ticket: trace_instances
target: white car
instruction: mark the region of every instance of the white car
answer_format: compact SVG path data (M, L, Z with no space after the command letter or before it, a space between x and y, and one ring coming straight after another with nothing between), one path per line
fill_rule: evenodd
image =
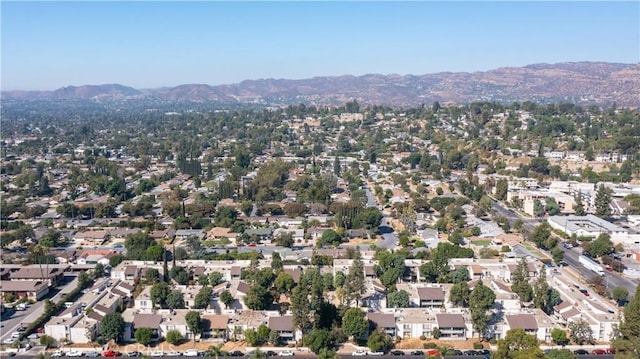
M150 354L151 357L162 357L164 356L164 352L162 351L155 351Z
M171 357L176 357L181 355L181 353L176 351L170 351L172 352L168 352L167 351L166 356Z
M197 357L199 354L198 350L194 349L188 349L190 350L186 350L183 354L183 356L188 357Z
M71 357L80 357L84 355L84 353L80 351L74 350L73 350L66 353L66 356Z
M27 337L27 339L34 340L39 338L39 334L35 333L31 334Z
M293 352L289 350L284 350L279 353L279 356L288 357L294 356L294 352Z
M3 344L12 344L17 340L14 338L8 338L4 340L3 339Z
M358 350L354 352L353 351L352 356L365 356L368 354L364 351L362 350Z
M57 351L56 351L52 353L51 352L51 357L62 357L66 354L65 353L59 350Z

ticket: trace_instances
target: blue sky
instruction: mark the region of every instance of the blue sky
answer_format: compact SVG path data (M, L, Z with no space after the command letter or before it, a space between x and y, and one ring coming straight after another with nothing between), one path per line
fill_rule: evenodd
M634 63L640 62L640 2L480 2L121 2L21 2L1 1L1 60L2 90L54 89L70 85L118 83L139 88L152 88L190 83L223 84L239 82L246 79L271 78L301 79L317 76L376 73L389 74L421 74L446 71L483 71L500 67L571 61L600 61Z

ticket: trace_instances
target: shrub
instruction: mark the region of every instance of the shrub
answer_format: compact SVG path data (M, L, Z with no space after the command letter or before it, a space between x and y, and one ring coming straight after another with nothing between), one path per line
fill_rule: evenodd
M432 342L426 342L428 343L424 343L423 346L424 349L437 349L438 347L436 343Z
M493 345L497 344L497 340L495 338L491 338L490 340L489 338L489 343Z
M473 348L476 349L483 349L484 347L485 346L481 343L477 342L473 344Z
M421 340L426 340L426 336L422 335L418 338Z

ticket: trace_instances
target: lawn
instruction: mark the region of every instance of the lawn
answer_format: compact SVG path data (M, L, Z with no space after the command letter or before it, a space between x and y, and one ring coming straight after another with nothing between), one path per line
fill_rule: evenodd
M487 246L491 245L491 241L489 240L476 240L471 242L473 243L471 244L478 246Z

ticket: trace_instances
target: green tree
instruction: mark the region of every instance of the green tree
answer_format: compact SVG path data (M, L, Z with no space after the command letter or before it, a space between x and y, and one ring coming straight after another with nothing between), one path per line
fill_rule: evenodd
M603 255L612 253L614 250L614 246L610 239L610 235L607 233L602 233L592 242L590 244L586 250L591 256L595 258Z
M224 290L220 295L220 301L224 304L226 309L229 309L231 304L233 303L235 299L233 297L231 293L227 290Z
M262 324L258 327L257 332L259 342L264 343L264 342L268 341L269 335L271 331L269 327L266 324Z
M611 296L612 294L612 299L616 300L619 303L625 303L628 298L629 294L628 290L624 287L620 286L616 286L612 291Z
M342 329L345 335L352 336L356 339L361 339L365 337L367 333L369 328L369 324L364 312L359 308L348 308L345 313L342 320Z
M393 344L391 339L383 330L379 328L369 335L367 342L367 347L373 352L382 352L386 353L392 348Z
M249 328L243 331L243 335L245 340L249 345L254 346L258 345L259 341L259 339L258 334L256 330L252 328Z
M594 343L593 333L591 328L586 320L581 318L574 321L570 321L567 326L570 333L571 340L579 345L586 343Z
M275 251L272 255L271 265L271 269L275 272L277 273L283 270L283 265L281 257L279 253Z
M120 254L117 254L109 258L109 265L113 268L117 267L120 263L126 259L126 257Z
M534 335L526 334L523 329L510 329L504 339L499 340L497 351L492 355L492 359L544 359L544 354L540 348L537 338Z
M406 291L402 290L397 290L392 292L387 295L387 308L405 308L409 307L409 295Z
M125 324L121 314L116 312L106 314L100 323L100 332L105 339L109 340L113 340L117 342L121 337L124 332Z
M595 204L595 209L596 209L595 213L597 217L603 218L607 218L611 216L612 212L611 208L612 194L612 190L608 188L601 184L598 189L596 193Z
M359 257L354 259L347 275L345 284L343 288L344 294L347 304L349 304L354 301L358 307L360 302L360 301L366 289L364 284L364 266L362 261Z
M582 196L581 192L577 192L579 193L574 197L575 204L573 207L573 209L575 213L575 215L579 216L583 216L587 214L586 213L582 200Z
M318 354L318 359L340 359L340 357L335 350L328 349L327 347L322 347L324 348L321 348L319 353L315 353Z
M249 309L256 310L265 310L269 308L272 304L274 299L272 294L263 287L258 285L250 288L244 299L245 304Z
M556 245L557 246L553 247L551 254L552 254L553 259L556 264L559 264L564 261L564 252L560 247Z
M135 331L135 338L136 342L143 345L143 346L147 346L151 343L153 334L153 330L151 328L143 327L141 328L137 328Z
M303 341L304 345L308 347L311 351L319 355L323 349L325 350L331 347L331 333L326 329L314 329L305 336Z
M545 200L545 211L549 216L558 215L556 214L560 213L560 209L558 204L555 199L556 198L550 197L546 197Z
M153 306L159 305L162 307L166 306L168 296L171 292L171 289L167 283L163 282L160 282L153 285L150 291L150 296Z
M195 344L196 336L202 332L202 320L199 312L195 311L189 311L185 316L185 320L190 332L193 334L193 339Z
M290 309L292 313L293 317L293 322L294 326L300 330L304 335L310 326L311 318L310 319L311 310L308 295L308 291L306 287L299 285L293 289L291 297L291 304Z
M483 285L482 280L475 285L469 296L469 305L471 313L471 319L475 331L479 333L481 339L486 331L489 319L486 313L493 305L495 301L495 294L490 288Z
M534 199L534 206L533 210L534 214L536 217L540 217L544 215L544 207L539 199Z
M172 291L167 295L166 300L166 306L172 309L185 309L184 294L180 292L176 292Z
M625 307L623 319L620 324L620 337L613 340L613 345L616 350L616 359L630 359L640 357L640 286L638 286L634 295Z
M531 286L528 281L528 268L527 263L523 257L517 267L515 272L511 274L512 291L517 294L522 302L530 302L533 298L533 291Z
M563 346L567 345L569 340L565 331L559 328L554 328L551 333L552 340L557 344Z
M276 291L280 294L285 294L289 295L294 287L295 287L295 283L292 276L288 273L284 272L280 272L276 278L274 284Z
M212 288L207 286L208 287L203 287L199 290L194 299L194 308L197 309L205 309L209 307L211 299L213 292Z
M52 337L48 335L44 334L39 339L40 344L46 346L44 347L48 348L52 347L55 343L55 339Z
M470 295L470 291L468 287L467 282L460 282L455 284L451 287L449 300L453 304L457 306L467 307L469 304Z
M175 330L168 330L165 336L166 341L171 344L174 345L178 345L182 342L183 338L183 337L182 333L178 330L173 329Z
M508 185L508 181L505 179L498 179L496 183L496 190L495 188L496 194L496 198L499 200L503 201L507 199Z

